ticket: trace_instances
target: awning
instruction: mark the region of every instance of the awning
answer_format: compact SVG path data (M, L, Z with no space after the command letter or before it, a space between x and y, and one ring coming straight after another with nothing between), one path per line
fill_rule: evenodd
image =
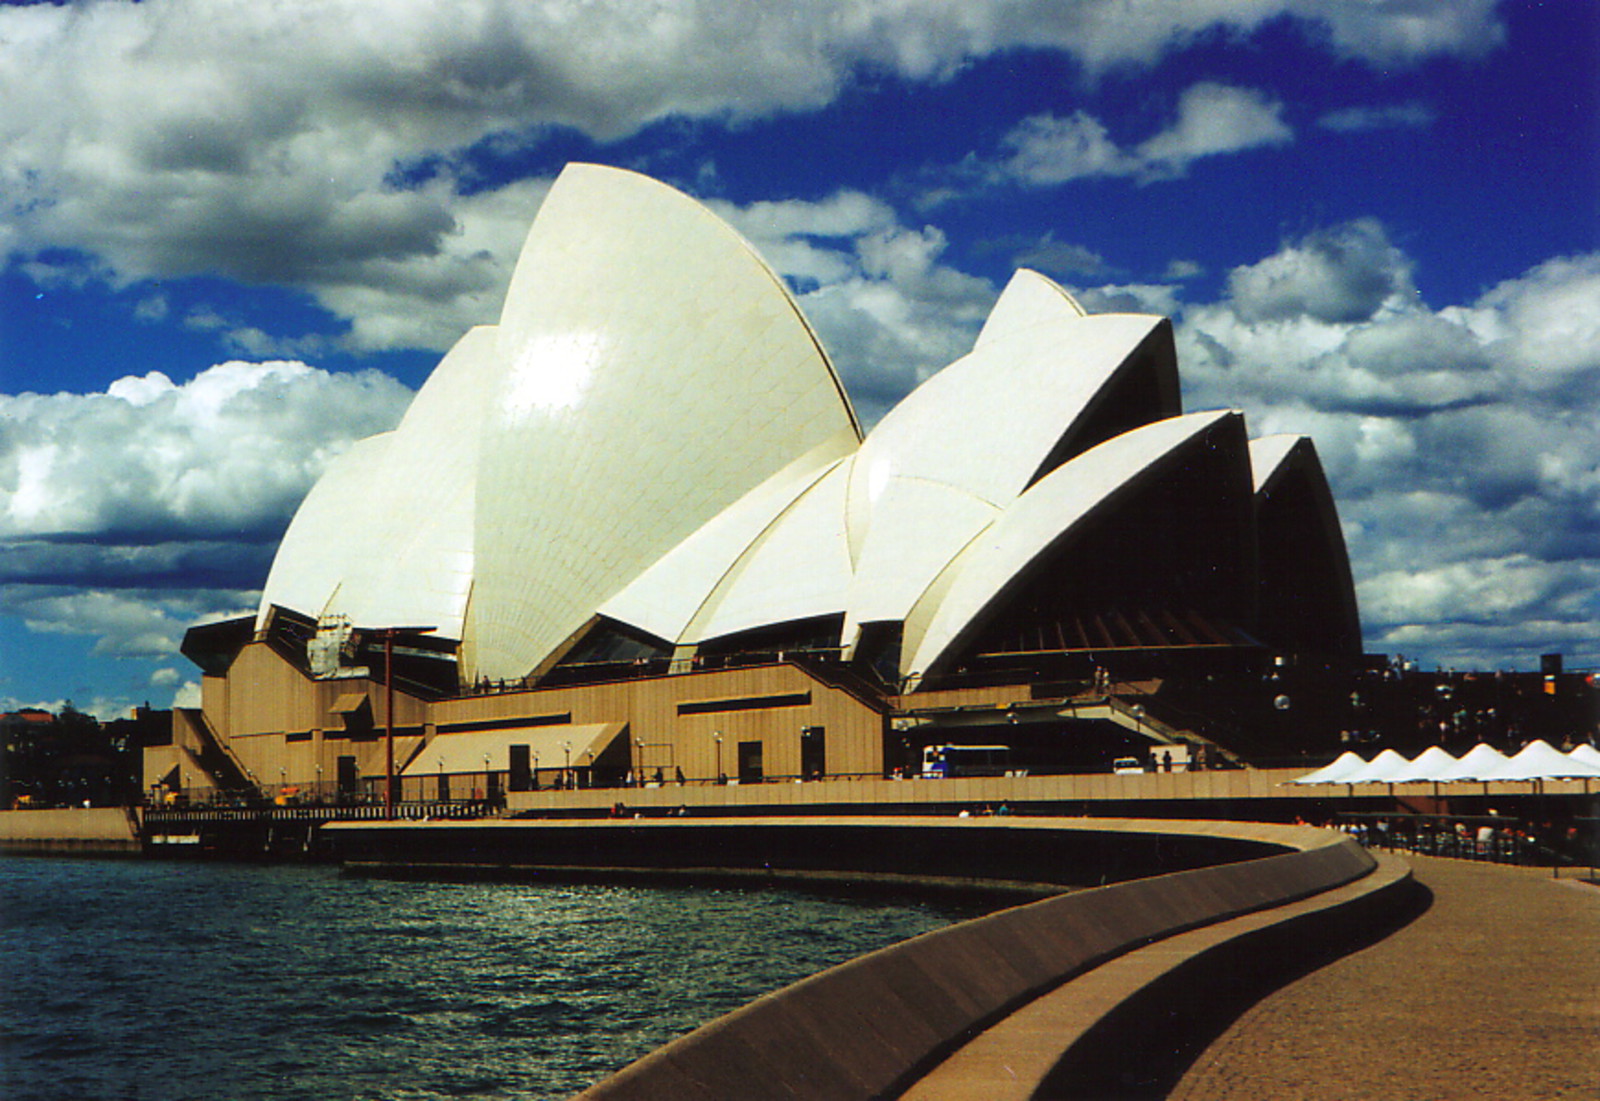
M330 713L341 714L348 714L359 710L368 700L367 692L348 692L340 694L330 708Z
M510 768L510 745L527 745L540 770L564 768L570 760L572 767L586 767L602 754L626 728L625 723L567 725L440 734L429 743L401 770L405 777L484 772L487 757L487 771L504 772Z

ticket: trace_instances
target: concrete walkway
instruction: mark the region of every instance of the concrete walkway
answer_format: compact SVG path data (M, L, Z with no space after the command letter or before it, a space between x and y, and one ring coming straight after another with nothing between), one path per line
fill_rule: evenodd
M1433 893L1432 906L1414 922L1378 943L1316 971L1259 1002L1202 1053L1168 1097L1174 1101L1395 1101L1600 1099L1600 889L1572 880L1552 881L1550 873L1407 855L1416 879Z

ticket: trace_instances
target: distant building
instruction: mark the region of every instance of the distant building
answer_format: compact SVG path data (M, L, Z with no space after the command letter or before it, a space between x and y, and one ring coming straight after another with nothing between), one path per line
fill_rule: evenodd
M863 438L846 392L794 299L747 242L698 203L650 179L613 169L573 164L556 181L528 236L498 325L472 329L442 361L396 430L364 440L330 465L285 534L255 618L192 628L183 649L204 671L202 709L179 712L152 783L366 790L385 770L381 732L395 724L400 768L417 795L569 780L806 778L913 770L921 746L1000 730L1036 768L1069 767L1174 739L1218 758L1245 751L1191 716L1162 716L1161 684L1265 676L1276 662L1351 663L1360 657L1359 619L1337 515L1311 441L1289 435L1250 440L1239 411L1182 412L1171 322L1151 315L1092 315L1042 274L1018 271L967 354L924 383ZM1110 737L1062 738L1093 719Z

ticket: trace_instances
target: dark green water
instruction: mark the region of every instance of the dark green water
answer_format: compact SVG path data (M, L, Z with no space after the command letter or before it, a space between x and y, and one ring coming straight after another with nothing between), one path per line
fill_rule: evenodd
M326 867L0 858L0 1099L15 1101L316 1098L320 1099L561 1098L708 1019L819 969L964 916L932 905L823 898L777 891L397 882L347 878Z

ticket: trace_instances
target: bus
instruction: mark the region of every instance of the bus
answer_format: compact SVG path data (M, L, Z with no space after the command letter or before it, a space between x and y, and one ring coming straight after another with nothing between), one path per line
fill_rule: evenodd
M942 778L966 776L1000 776L1010 773L1010 747L1003 745L945 745L927 745L923 750L921 776L925 778Z

